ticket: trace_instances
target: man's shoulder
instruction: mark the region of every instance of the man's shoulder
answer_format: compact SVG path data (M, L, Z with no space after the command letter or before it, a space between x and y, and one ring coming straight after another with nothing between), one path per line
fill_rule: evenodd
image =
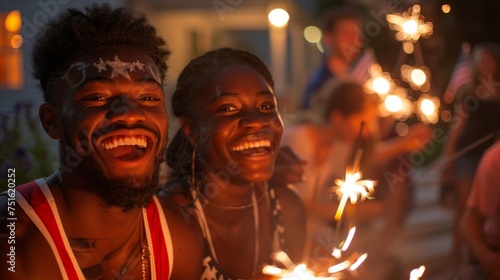
M44 243L45 238L13 197L9 195L9 190L0 194L0 252L12 252L13 257L5 254L0 255L0 268L2 271L0 278L7 277L10 279L27 279L33 277L32 272L41 275L57 275L58 268L54 261L56 260L52 256L50 248L46 242ZM8 274L3 274L10 266L15 272L10 271ZM12 260L12 264L7 262Z
M157 196L162 206L169 229L173 247L174 267L172 273L172 279L198 278L201 273L201 265L204 255L204 240L202 232L197 219L197 213L191 202L189 195L179 194L171 194L164 192L160 192Z
M174 194L163 192L159 192L156 196L160 202L163 211L166 219L169 226L170 231L183 231L188 230L187 234L198 232L199 228L197 220L197 216L195 208L189 195L183 194Z

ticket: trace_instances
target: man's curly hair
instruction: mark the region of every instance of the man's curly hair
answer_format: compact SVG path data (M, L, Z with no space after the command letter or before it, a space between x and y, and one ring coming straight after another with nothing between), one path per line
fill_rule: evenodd
M144 14L136 15L130 10L122 7L113 9L109 4L94 4L85 8L85 10L69 9L63 12L56 18L49 21L44 29L38 35L33 48L33 57L34 77L39 80L46 101L52 101L47 88L55 78L59 77L73 59L79 56L94 52L97 50L115 47L129 47L143 52L151 57L157 65L162 80L164 80L167 70L166 61L171 53L164 39L158 35L156 28L150 24Z

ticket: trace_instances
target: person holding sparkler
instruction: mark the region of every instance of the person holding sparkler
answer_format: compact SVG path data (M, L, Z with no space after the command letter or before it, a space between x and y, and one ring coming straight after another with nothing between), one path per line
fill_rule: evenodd
M386 141L378 141L379 135L378 113L377 109L378 101L378 96L365 93L362 86L355 82L340 80L330 80L318 94L317 98L313 104L314 112L320 112L315 123L310 121L286 128L282 144L289 146L300 158L308 163L305 167L305 182L294 184L300 193L308 212L308 240L330 240L329 235L336 235L332 228L332 224L337 205L336 201L330 198L334 184L334 179L344 178L349 167L350 159L357 154L354 146L359 133L361 124L366 123L361 131L363 145L359 148L364 150L363 158L360 162L360 170L364 178L373 179L375 166L382 170L391 159L398 155L418 149L420 144L430 139L430 129L422 125L411 127L407 136L394 138ZM396 199L401 199L400 193L386 191L385 198L381 200L373 200L356 205L356 213L355 220L366 221L372 221L382 215L386 215L388 221L385 226L391 230L397 226L390 224L401 221L389 216L400 215L403 209L392 209L402 203L392 203ZM314 249L312 244L305 249L314 255ZM392 234L385 234L384 240L392 238ZM405 192L405 188L397 188L401 190ZM372 175L367 175L372 170ZM328 252L329 248L323 248Z
M458 279L500 279L500 172L500 142L498 142L487 151L481 160L477 170L471 192L467 202L466 209L462 219L462 230L464 238L470 249L473 256L473 260L471 264L463 268L459 274Z
M461 265L463 261L463 241L460 230L460 220L466 208L466 201L472 187L473 178L483 153L496 141L500 127L500 89L498 85L500 81L500 47L492 43L481 43L474 46L472 54L471 68L473 75L473 84L460 88L454 108L454 116L450 125L446 143L443 151L447 164L441 175L443 185L452 186L455 196L455 209L454 240L451 256L453 260L451 270L456 271L456 267Z

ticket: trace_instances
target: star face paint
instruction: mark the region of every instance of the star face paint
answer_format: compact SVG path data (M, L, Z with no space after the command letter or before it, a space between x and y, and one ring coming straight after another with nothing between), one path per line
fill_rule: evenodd
M123 60L115 53L112 60L100 57L98 62L87 62L79 61L72 63L60 78L62 81L67 81L71 88L76 88L81 86L84 81L90 78L96 73L111 79L121 76L131 81L131 72L137 72L141 71L150 75L157 83L162 85L160 75L155 65L151 65L150 63L144 63L138 60L132 61Z

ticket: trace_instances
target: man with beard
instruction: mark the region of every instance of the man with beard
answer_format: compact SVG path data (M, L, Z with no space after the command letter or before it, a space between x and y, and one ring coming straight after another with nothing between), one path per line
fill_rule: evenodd
M1 218L0 236L5 237L0 240L0 279L164 279L173 278L192 279L199 278L201 267L192 266L190 262L201 263L202 257L194 254L203 243L195 224L185 223L176 207L155 197L159 182L159 165L163 161L167 138L168 118L164 103L163 82L167 69L166 60L170 53L164 41L142 15L136 15L123 8L112 8L108 5L91 5L83 11L69 9L50 22L38 37L33 50L34 75L40 82L46 102L40 106L39 117L45 132L59 143L59 159L57 171L49 177L30 182L0 196Z

